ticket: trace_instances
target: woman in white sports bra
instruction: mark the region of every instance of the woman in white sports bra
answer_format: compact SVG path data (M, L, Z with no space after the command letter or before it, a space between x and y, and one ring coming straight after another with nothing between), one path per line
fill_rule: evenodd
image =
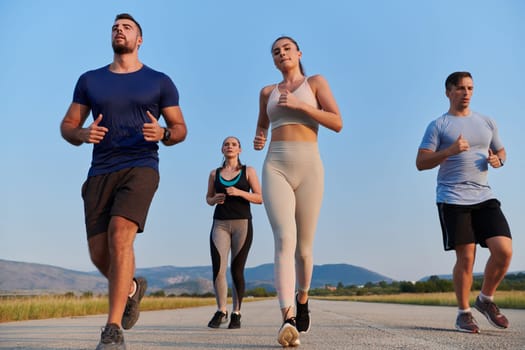
M313 267L313 242L322 201L324 181L324 171L318 148L317 137L319 124L338 133L343 125L339 110L328 83L321 75L306 77L301 62L302 53L295 40L289 37L280 37L274 41L271 51L275 66L282 72L283 80L279 83L264 87L260 92L259 113L254 144L254 150L262 150L265 146L269 128L271 127L271 138L262 173L262 189L265 208L273 231L275 244L275 284L284 322L278 332L278 342L283 346L299 346L299 332L307 332L310 327L310 318L308 306L308 293L311 283ZM298 291L296 295L296 280Z

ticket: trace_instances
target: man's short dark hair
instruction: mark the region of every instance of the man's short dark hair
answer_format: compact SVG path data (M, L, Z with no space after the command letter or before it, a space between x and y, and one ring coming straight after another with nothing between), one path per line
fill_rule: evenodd
M459 72L455 72L450 74L447 78L445 84L446 90L450 90L453 86L457 86L458 83L460 79L465 78L471 78L472 80L472 76L470 72L465 71L461 71Z
M126 19L130 20L136 24L139 30L140 36L142 36L142 29L140 25L130 14L126 13L116 14L115 21L116 21L120 19Z

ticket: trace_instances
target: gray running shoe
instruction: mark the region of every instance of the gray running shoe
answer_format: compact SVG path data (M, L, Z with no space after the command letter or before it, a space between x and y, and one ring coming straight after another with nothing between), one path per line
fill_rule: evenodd
M458 314L456 321L455 327L458 331L470 333L479 333L480 331L476 321L470 312L466 312L468 313L464 313Z
M147 282L145 278L141 277L138 277L133 279L136 282L137 288L134 295L132 297L128 297L126 305L125 310L122 317L122 325L123 329L129 329L133 327L136 323L140 315L139 305L144 295L147 288Z
M213 328L219 328L222 323L226 323L228 319L228 314L227 312L225 313L221 311L217 311L209 322L208 325L208 327Z
M298 296L296 294L296 326L298 331L304 333L308 332L310 328L311 322L310 315L310 311L308 305L308 301L304 304L299 303L298 299L297 298Z
M102 329L101 338L96 350L126 350L126 346L124 341L123 332L118 325L111 323L113 324L108 324Z
M278 341L283 347L287 347L291 346L294 347L300 345L299 333L296 327L295 321L294 317L289 319L285 320L278 332Z
M509 322L507 318L501 313L499 309L495 303L490 301L486 302L481 301L480 297L478 296L475 302L474 307L481 313L486 317L490 324L497 328L503 329L508 328Z
M241 315L238 313L232 313L230 317L230 322L228 326L229 329L237 329L241 328L241 321L240 323Z

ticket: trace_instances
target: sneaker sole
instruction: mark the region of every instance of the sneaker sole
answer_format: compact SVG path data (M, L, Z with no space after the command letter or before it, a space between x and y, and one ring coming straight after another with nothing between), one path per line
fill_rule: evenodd
M477 305L474 305L474 308L478 311L484 316L485 316L488 322L494 327L500 329L505 329L509 327L507 327L496 324L490 317L489 314L480 309Z
M299 332L291 325L284 324L286 325L279 331L278 340L279 344L280 344L284 347L292 346L293 347L300 345L299 336Z
M126 343L124 342L120 344L99 344L96 349L97 350L101 349L104 350L108 349L115 350L127 350Z
M467 333L474 333L472 334L480 333L480 332L479 328L478 330L472 330L464 329L456 325L455 324L455 329L460 332Z
M210 324L209 322L208 327L211 328L216 329L220 328L222 324L226 323L228 321L221 321L221 323L217 325L215 324Z
M215 324L210 321L208 324L208 327L211 328L216 329L220 328L222 324L224 324L228 322L228 316L227 313L225 317L222 317L221 322L220 320L219 324Z
M309 326L308 329L304 330L297 330L301 333L304 333L305 334L309 332L310 328Z

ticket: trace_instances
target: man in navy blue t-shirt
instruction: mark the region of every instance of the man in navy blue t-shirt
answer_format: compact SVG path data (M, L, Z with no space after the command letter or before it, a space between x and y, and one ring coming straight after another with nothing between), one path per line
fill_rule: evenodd
M137 233L143 232L149 207L159 183L158 164L158 141L168 146L184 141L187 133L186 125L179 104L179 95L176 87L169 77L146 66L138 59L138 51L143 41L142 29L137 21L129 14L118 14L112 27L113 62L101 68L84 73L79 78L74 90L73 100L61 124L61 133L65 140L74 145L89 143L93 144L92 162L85 182L82 187L82 197L84 201L85 220L90 256L97 269L108 279L110 308L106 325L102 332L98 349L125 349L122 328L129 329L135 324L139 316L139 304L148 285L144 278L134 277L135 267L133 244ZM93 121L88 127L83 126L91 111ZM165 128L158 123L161 114L165 122Z

